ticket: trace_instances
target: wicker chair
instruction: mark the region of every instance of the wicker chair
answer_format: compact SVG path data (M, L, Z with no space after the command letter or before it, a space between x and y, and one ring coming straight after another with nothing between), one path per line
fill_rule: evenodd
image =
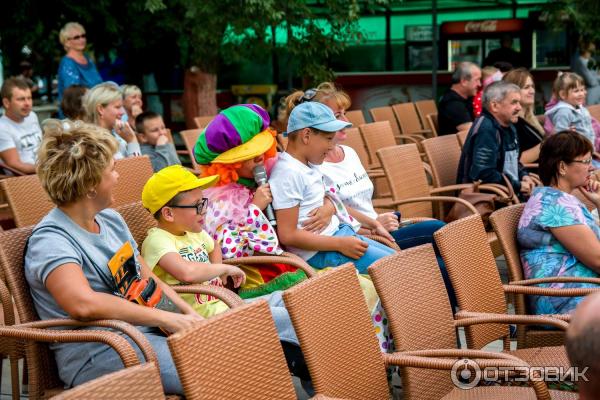
M24 176L8 178L0 181L0 185L12 210L16 227L22 227L32 225L38 223L54 206L41 184L37 175L28 175Z
M432 130L424 128L420 120L414 105L411 101L407 103L393 104L392 109L398 121L403 136L404 135L409 135L415 137L432 137Z
M385 366L393 366L451 370L455 359L463 354L456 350L402 352L391 354L381 353L374 332L369 313L359 286L354 267L350 263L322 273L313 279L304 282L284 292L284 299L298 337L316 392L330 396L353 399L370 400L374 399L387 400L389 396ZM527 364L513 357L485 352L476 351L468 354L476 358L495 357L491 360L477 360L480 367L496 365L522 366ZM541 398L549 398L545 385L541 382L534 382L535 388ZM450 393L461 396L462 389L455 389ZM434 385L436 381L427 381L425 385ZM504 393L504 398L512 398ZM478 398L487 398L484 394ZM445 378L450 375L446 371ZM442 359L448 357L453 359Z
M587 108L592 117L596 119L596 120L600 120L600 104L594 104L596 105L591 105L587 106Z
M198 129L203 129L215 118L215 114L211 116L203 116L195 117L194 120L195 123Z
M390 126L392 130L394 137L399 137L402 133L397 121L394 113L391 106L383 106L369 109L369 112L374 122L380 122L389 121Z
M132 347L119 335L108 331L72 330L67 329L85 326L95 326L119 330L129 336L139 346L146 361L155 361L156 357L152 348L143 335L134 327L122 321L106 320L85 322L69 319L39 320L24 273L23 262L26 242L34 227L26 227L0 233L0 266L16 308L20 326L1 328L2 336L13 337L41 342L68 342L99 341L113 346L121 355L126 367L137 365L139 361ZM49 349L45 344L27 342L26 352L29 381L29 399L38 399L47 397L63 389L64 385L58 378L56 365ZM231 307L243 302L237 296L221 297L221 293L232 293L225 289L206 285L190 285L184 289L186 293L196 293L209 294L218 297ZM46 328L67 327L63 330L46 329ZM39 328L26 330L22 328Z
M76 400L80 399L93 400L118 399L139 400L164 400L165 397L157 366L153 361L142 365L129 368L103 376L69 390L63 392L58 395L51 398L51 400Z
M427 128L426 117L430 114L437 114L438 110L435 101L430 99L431 100L422 100L414 102L414 105L424 128Z
M353 110L347 111L345 115L348 120L348 121L352 123L353 127L357 127L361 125L366 123L366 122L362 109L357 109L359 110Z
M519 204L498 210L491 215L490 220L505 254L508 270L510 284L527 285L545 282L565 282L565 278L556 277L544 278L542 282L538 279L525 280L522 267L517 240L517 227L525 204ZM564 344L564 332L538 328L534 327L521 327L517 332L517 340L519 348L524 348L546 346L556 346ZM525 295L521 293L513 293L515 314L528 314ZM569 277L568 282L591 282L600 284L600 279ZM544 292L555 292L557 296L572 289L558 289L543 288Z
M468 320L454 320L433 247L429 244L421 246L415 247L377 261L369 267L369 273L378 292L389 322L389 327L394 340L394 345L397 351L449 351L460 357L474 357L471 349L462 354L462 350L456 350L456 327L500 321L507 323L515 316L502 314L474 316ZM403 368L401 374L405 399L415 400L441 398L454 388L448 371L429 371L412 368ZM514 398L513 388L496 388L492 390L505 391L505 398ZM563 327L567 324L559 320L553 320L556 325ZM497 353L488 353L485 358L495 358ZM540 321L549 319L541 316ZM489 398L481 393L481 398Z
M184 143L189 155L192 165L193 169L198 170L199 166L196 161L194 155L194 149L196 142L202 131L202 129L193 129L189 130L184 130L179 133Z
M12 399L16 400L20 398L19 367L18 362L25 357L25 349L24 342L15 340L8 338L3 338L0 342L0 362L5 358L8 358L10 365L11 385ZM11 295L3 280L4 279L0 279L0 302L2 303L3 321L3 326L13 326L15 322L14 308ZM0 374L2 369L0 364Z
M438 114L436 113L431 113L426 115L426 124L432 132L434 137L439 135L438 134L439 129L438 118Z
M422 142L423 147L427 156L431 168L434 187L438 187L452 185L456 183L457 172L461 154L461 150L455 134L451 134L427 139Z
M479 215L474 215L452 222L433 234L445 263L456 294L460 312L456 314L458 318L469 318L473 313L488 313L503 314L507 312L505 293L542 294L544 288L533 288L517 284L502 285L495 261L488 243L483 223ZM551 365L556 366L570 366L563 346L559 347L544 347L520 349L509 353L537 366ZM470 326L465 329L468 347L478 349L495 340L502 339L506 353L510 348L508 327L502 325ZM584 294L591 293L594 289L572 289L571 293ZM536 320L538 316L521 315L517 318Z
M141 195L144 185L154 172L152 166L151 162L148 156L142 156L138 157L129 157L115 161L115 169L119 175L118 182L113 191L114 201L114 207L135 202L141 199Z
M469 130L463 130L458 132L457 132L456 136L459 144L462 150L463 147L469 132Z

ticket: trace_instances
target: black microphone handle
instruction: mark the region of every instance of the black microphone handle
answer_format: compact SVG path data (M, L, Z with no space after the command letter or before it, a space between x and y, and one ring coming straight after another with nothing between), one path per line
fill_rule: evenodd
M276 226L277 225L276 220L274 213L274 210L271 204L268 204L265 209L264 211L267 218L272 226Z

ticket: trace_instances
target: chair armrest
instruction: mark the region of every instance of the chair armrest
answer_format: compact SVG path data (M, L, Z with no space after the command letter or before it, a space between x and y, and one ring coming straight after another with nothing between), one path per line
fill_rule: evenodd
M382 236L378 235L361 235L363 236L370 239L378 242L397 251L401 251L401 250L398 245L394 242L392 242L388 239Z
M12 297L10 292L6 286L3 280L0 279L0 302L2 303L3 319L3 325L10 326L15 324L14 306L13 305Z
M304 271L308 278L316 276L315 270L302 259L296 255L292 255L289 253L285 253L281 256L253 256L237 258L225 259L224 258L223 263L231 265L249 265L264 264L281 263L293 266Z
M0 336L12 338L21 340L37 342L56 343L95 342L103 343L113 348L119 355L125 367L131 367L140 364L139 360L135 351L126 339L114 332L99 330L62 330L33 328L28 326L18 325L14 325L10 327L0 327Z
M600 278L582 277L574 277L565 276L561 277L536 278L509 282L509 285L517 285L521 286L534 285L548 283L587 283L596 284L600 285Z
M600 288L553 288L533 287L510 284L508 285L503 285L504 293L514 293L528 295L548 296L559 297L576 297L585 296L600 291Z
M433 133L431 129L420 129L422 130L417 130L408 132L406 135L418 137L422 137L424 138L428 137L429 138L433 137Z
M384 171L382 170L368 170L367 173L369 177L369 178L373 179L386 177L386 175Z
M22 172L15 169L2 162L0 162L0 169L4 169L14 174L14 176L22 176L27 175Z
M413 143L417 145L420 149L421 143L420 145L420 140L423 140L426 138L418 139L417 138L407 135L396 135L395 138L398 141L404 143Z
M420 197L404 199L395 201L390 199L389 201L385 199L381 199L382 201L377 203L377 208L396 208L400 205L413 203L420 202L448 202L461 203L466 207L474 214L478 214L478 213L474 206L470 203L460 198L447 196L429 196L427 197Z
M563 330L567 329L569 325L567 322L559 319L541 315L522 315L504 314L484 313L464 311L459 311L455 316L454 327L464 327L474 325L495 323L496 324L508 324L531 325L550 325Z
M524 163L523 166L524 168L529 169L535 169L539 168L539 163ZM531 176L531 173L530 174Z
M225 303L230 308L234 308L244 304L244 301L234 292L226 288L213 285L201 284L184 285L175 285L170 287L178 294L202 294L214 296Z
M147 362L154 361L158 362L156 354L146 337L134 326L126 322L118 320L108 320L80 321L72 319L50 319L48 320L42 320L25 323L14 326L40 329L44 329L58 327L91 327L89 326L109 328L122 332L131 338L134 343L139 347ZM67 332L84 332L80 330L66 331Z
M430 189L430 194L436 194L451 191L461 190L467 188L471 188L475 185L472 183L465 183L463 184L457 184L444 186ZM483 192L488 191L503 197L508 198L508 193L499 186L487 184L479 185L479 190Z

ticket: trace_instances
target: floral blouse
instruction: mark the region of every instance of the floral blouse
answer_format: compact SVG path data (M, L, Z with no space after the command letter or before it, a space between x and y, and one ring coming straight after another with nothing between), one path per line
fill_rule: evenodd
M517 237L521 250L520 254L526 279L553 277L599 277L597 273L583 264L572 254L552 235L550 228L577 225L587 225L600 240L600 228L596 224L591 213L587 209L575 196L550 187L536 188L526 205L518 225ZM562 314L572 312L583 297L528 296L529 304L533 313L538 314ZM598 287L598 285L582 283L553 283L540 285L540 287L561 288L579 288Z

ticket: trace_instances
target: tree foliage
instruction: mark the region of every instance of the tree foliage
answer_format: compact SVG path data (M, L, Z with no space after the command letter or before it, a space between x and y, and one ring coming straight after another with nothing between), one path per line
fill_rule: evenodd
M592 41L600 41L600 31L598 27L600 24L600 1L596 0L555 0L550 3L546 9L549 23L556 29L563 30L567 24L572 24L581 37L585 40Z

